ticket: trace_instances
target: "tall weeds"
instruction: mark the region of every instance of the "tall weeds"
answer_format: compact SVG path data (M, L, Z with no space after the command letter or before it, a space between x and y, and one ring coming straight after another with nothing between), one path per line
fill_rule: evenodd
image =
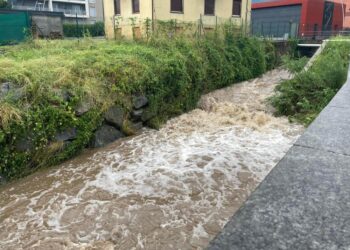
M0 127L0 174L10 178L22 176L31 172L39 166L55 164L71 157L87 146L94 132L102 122L101 116L105 109L115 103L130 111L132 107L132 96L136 94L145 94L151 102L147 111L153 115L147 126L158 127L169 118L194 108L201 94L240 81L255 77L274 66L275 53L270 43L250 38L238 36L231 32L226 32L223 36L211 35L198 39L180 36L168 37L151 37L144 41L133 42L123 41L95 41L89 38L78 41L43 41L39 40L16 46L5 48L4 53L0 55L0 82L9 81L24 89L23 97L17 101L6 99L5 110L0 112L2 123L7 126ZM78 129L78 137L70 143L50 150L56 144L55 135L70 126ZM80 103L88 103L91 107L89 112L80 117L76 116L74 110ZM27 152L19 151L17 146L22 140L28 141L33 145ZM21 110L21 123L18 118L16 110Z

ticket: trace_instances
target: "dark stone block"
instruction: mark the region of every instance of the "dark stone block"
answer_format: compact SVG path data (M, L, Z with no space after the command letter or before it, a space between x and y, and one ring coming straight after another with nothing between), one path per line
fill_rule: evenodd
M18 101L19 100L24 96L24 92L23 88L17 85L13 84L9 82L4 83L0 84L0 100L6 98L8 98L14 101Z
M32 139L28 137L27 138L23 138L19 139L19 140L15 145L16 150L20 152L25 152L32 151L34 148L34 144Z
M7 182L6 178L0 175L0 185L6 184Z
M155 117L155 115L152 111L148 110L145 110L142 115L141 118L142 122L144 122L148 121L153 118Z
M133 121L140 121L142 117L143 113L143 109L138 109L140 110L133 110L131 113L131 117Z
M8 82L4 83L3 82L0 86L0 97L7 95L7 94L10 90L10 83Z
M115 128L115 127L107 125L104 125L96 131L92 142L91 146L95 148L102 147L119 139L125 136L124 135L124 134Z
M91 110L92 106L93 105L89 102L82 102L78 104L75 108L75 113L77 117L78 115L78 117L83 115L89 111Z
M348 221L350 217L350 157L320 150L302 147L294 146L281 162L277 165L251 196L240 210L235 214L222 231L210 244L208 249L213 250L237 249L242 250L313 249L317 250L322 249L348 249L350 245L350 225Z
M60 133L55 136L55 139L58 141L65 141L74 140L77 136L77 129L75 128L68 128L66 129Z
M125 115L125 114L124 110L120 107L116 106L113 106L109 108L105 114L104 117L107 123L116 127L120 130L123 126Z
M71 101L74 96L69 91L65 89L61 90L63 89L53 89L52 91L54 92L58 99L62 100L63 102L67 102Z
M130 129L134 130L132 131L137 131L141 129L142 129L143 125L143 123L142 122L138 122L136 123L132 123L129 125Z
M147 104L148 106L148 100L146 96L140 95L142 96L135 96L133 99L133 105L135 109L139 109L145 107Z

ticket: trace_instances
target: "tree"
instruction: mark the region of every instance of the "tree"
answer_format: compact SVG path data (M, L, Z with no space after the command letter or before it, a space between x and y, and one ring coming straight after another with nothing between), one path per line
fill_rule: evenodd
M0 9L5 9L10 8L10 2L6 0L0 0Z

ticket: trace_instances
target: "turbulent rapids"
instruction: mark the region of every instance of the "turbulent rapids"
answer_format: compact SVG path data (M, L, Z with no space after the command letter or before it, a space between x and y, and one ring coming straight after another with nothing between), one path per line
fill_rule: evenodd
M286 118L277 118L272 115L272 109L266 102L266 98L273 94L274 87L282 80L290 77L286 70L274 70L259 78L216 91L202 97L197 109L169 121L158 131L146 129L136 136L124 139L97 151L88 151L77 158L55 168L44 170L18 181L0 187L0 249L203 249L223 227L229 218L239 208L249 195L283 156L303 130L301 126L289 123Z

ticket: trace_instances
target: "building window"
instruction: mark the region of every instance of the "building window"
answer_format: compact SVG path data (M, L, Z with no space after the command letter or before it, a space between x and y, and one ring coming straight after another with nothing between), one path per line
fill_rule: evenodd
M140 13L139 0L132 0L132 11L135 15L135 13Z
M90 10L90 17L96 17L96 9L91 7L90 6L89 12Z
M233 0L233 13L232 11L233 16L241 16L241 10L242 0Z
M183 13L183 0L171 0L171 12L176 12Z
M120 15L121 14L120 1L121 0L114 0L114 5L115 9L114 7L115 11L115 15Z
M205 4L204 13L206 15L215 15L215 0L205 0Z

